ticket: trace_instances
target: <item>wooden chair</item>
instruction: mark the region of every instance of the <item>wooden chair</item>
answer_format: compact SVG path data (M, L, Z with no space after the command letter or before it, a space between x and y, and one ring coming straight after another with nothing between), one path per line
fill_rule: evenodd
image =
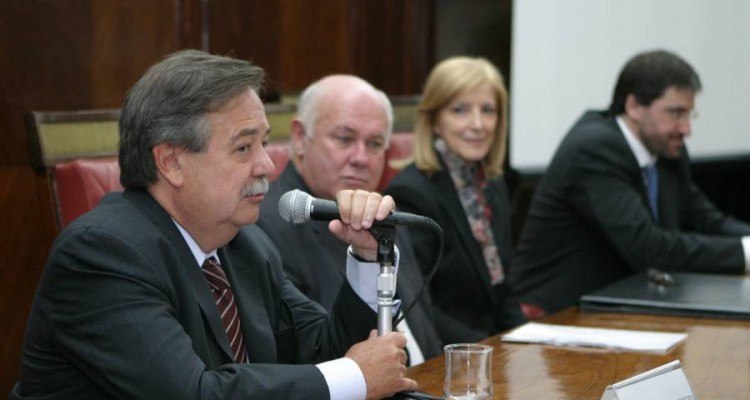
M414 132L394 132L391 138L389 147L386 151L385 158L385 166L377 190L382 193L387 187L390 182L413 157L414 136Z
M117 163L118 128L119 110L114 109L63 111L34 111L25 116L31 152L30 156L32 165L37 171L40 179L46 182L55 217L56 226L59 230L75 218L95 205L104 193L113 190L122 190L119 181L119 167Z
M105 109L99 110L65 111L35 111L26 115L26 121L31 153L32 166L39 170L53 167L59 163L79 158L92 158L113 157L117 156L119 109Z
M122 189L119 179L120 172L117 160L119 109L103 110L57 111L37 111L29 113L26 117L31 153L32 164L48 188L57 228L61 229L77 217L94 207L107 192ZM272 128L272 138L267 150L276 167L274 172L269 178L274 181L289 161L288 142L291 128L291 121L296 111L296 106L288 104L266 104L267 117ZM386 166L378 190L383 190L399 170L399 161L410 158L413 145L413 133L394 133L390 147L386 153Z
M62 228L84 213L95 207L104 195L112 191L124 190L119 180L120 170L117 158L105 158L91 159L81 158L59 164L54 167L53 180L54 184L53 197L58 227Z
M61 229L74 219L94 207L105 193L122 189L119 179L120 172L117 157L119 137L118 125L120 109L103 109L99 110L58 111L35 111L26 115L26 121L32 166L37 170L39 177L47 187L54 213L57 228ZM276 172L269 178L274 179L283 169L288 159L287 144L291 128L291 120L296 112L296 106L288 104L266 104L266 112L271 128L271 142L269 152L276 165Z
M413 132L418 113L418 107L421 97L418 95L400 95L398 96L390 96L394 115L394 124L393 128L394 132Z

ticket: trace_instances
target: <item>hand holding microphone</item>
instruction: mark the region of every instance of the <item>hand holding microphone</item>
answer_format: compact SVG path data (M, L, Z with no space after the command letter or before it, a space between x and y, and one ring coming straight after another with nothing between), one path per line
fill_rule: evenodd
M340 239L351 244L353 252L359 257L369 261L378 261L380 265L380 272L378 276L377 293L378 333L383 336L392 331L392 310L396 287L395 251L394 247L395 229L392 221L386 226L373 226L373 224L386 224L387 218L392 218L395 204L390 196L383 197L379 194L360 190L344 190L337 193L337 204L331 201L316 199L298 190L292 190L281 196L279 203L279 212L283 219L296 224L302 223L311 219L332 220L328 227L332 233Z
M436 270L443 248L443 232L440 226L430 218L413 214L393 211L395 204L390 196L383 197L376 193L361 191L344 190L337 194L338 203L329 200L317 199L302 191L296 189L284 193L278 202L279 212L283 220L295 224L300 224L312 220L334 221L328 225L332 232L341 240L350 243L358 256L371 261L378 259L378 243L372 235L364 230L372 228L376 230L393 230L395 225L404 225L430 228L440 237L440 246L438 253L438 258L417 297L421 296ZM386 304L395 290L395 279L384 279L393 275L393 265L385 265L381 259L381 273L378 280L378 331L381 335L391 331L391 322L390 305ZM416 299L407 308L397 322L405 316L416 303Z
M354 232L362 239L370 243L365 245L373 252L377 249L377 245L370 235L361 230L380 225L394 226L398 225L423 227L430 228L442 236L442 229L436 222L427 217L403 212L393 211L395 204L390 196L383 197L375 192L344 190L337 194L338 204L333 201L315 198L303 191L296 189L284 193L280 199L278 204L280 216L289 223L300 224L312 220L330 221L339 219L348 226L342 226L335 222L329 225L332 232L341 240L351 244L357 252L359 246L352 242ZM358 252L358 256L367 256ZM369 260L374 258L362 257Z
M300 190L293 190L284 194L279 201L279 211L282 218L287 221L296 224L303 223L312 219L330 221L329 227L332 233L341 240L351 244L355 253L361 258L371 261L376 259L377 242L367 230L379 221L387 217L395 205L390 195L384 197L377 193L360 190L344 190L337 193L337 202L327 200L317 199Z
M329 200L317 199L302 191L296 189L287 192L280 198L278 206L282 218L288 222L295 224L300 224L312 220L328 220L341 219L340 209L356 204L352 197L354 193L359 192L372 195L381 196L372 192L346 190L338 193L339 205L335 202ZM436 223L428 217L407 213L395 211L390 211L385 218L372 220L374 225L380 224L428 227L442 231ZM381 199L393 205L393 201L388 195ZM344 198L348 205L342 204L342 193ZM348 209L346 213L350 213L354 210ZM376 217L382 215L376 213ZM393 206L389 209L393 210Z
M353 253L365 260L372 261L378 260L378 238L370 228L389 215L395 207L395 203L390 196L384 197L377 193L358 190L344 190L337 193L337 202L340 214L339 220L334 220L329 223L329 229L338 239L351 244Z

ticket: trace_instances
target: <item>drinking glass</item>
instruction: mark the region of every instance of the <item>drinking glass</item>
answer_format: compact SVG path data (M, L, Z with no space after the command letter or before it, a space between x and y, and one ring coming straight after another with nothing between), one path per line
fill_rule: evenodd
M445 375L443 392L446 399L451 400L463 400L467 399L484 400L491 399L493 394L492 374L491 370L492 346L478 344L458 343L444 346L445 358Z

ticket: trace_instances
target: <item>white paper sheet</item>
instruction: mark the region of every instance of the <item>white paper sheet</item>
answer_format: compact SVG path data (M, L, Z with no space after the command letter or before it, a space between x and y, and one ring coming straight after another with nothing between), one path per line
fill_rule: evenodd
M595 347L613 349L665 353L687 337L687 333L670 333L647 331L610 329L557 325L529 322L504 335L501 341L508 342L536 343L560 346Z

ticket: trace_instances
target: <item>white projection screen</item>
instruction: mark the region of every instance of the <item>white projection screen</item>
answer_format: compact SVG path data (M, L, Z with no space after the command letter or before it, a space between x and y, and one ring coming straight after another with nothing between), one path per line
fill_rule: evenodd
M696 110L700 116L693 122L692 136L686 140L692 159L745 155L750 153L750 0L515 0L513 7L513 22L510 97L510 160L512 167L522 172L544 172L561 138L585 109L608 109L616 78L625 62L638 52L656 49L665 49L675 52L691 63L701 77L704 89L696 98Z

